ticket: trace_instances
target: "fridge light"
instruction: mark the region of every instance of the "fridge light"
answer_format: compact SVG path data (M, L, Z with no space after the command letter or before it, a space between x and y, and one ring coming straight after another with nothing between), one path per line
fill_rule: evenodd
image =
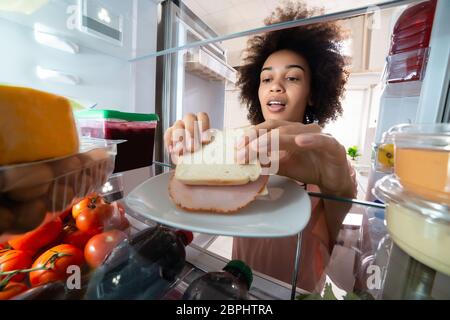
M52 48L56 49L70 53L75 54L79 52L79 49L78 45L70 41L63 39L59 37L39 30L39 27L35 27L34 33L34 37L36 41L40 44L48 46Z
M65 73L55 70L44 68L43 67L38 65L36 68L36 74L39 79L68 84L75 85L79 83L80 83L80 79L77 76Z
M105 8L101 8L98 13L98 15L97 15L100 20L105 22L109 24L111 21L111 17L110 19L109 13Z
M113 187L109 181L105 183L102 188L102 192L104 193L111 192L113 189Z

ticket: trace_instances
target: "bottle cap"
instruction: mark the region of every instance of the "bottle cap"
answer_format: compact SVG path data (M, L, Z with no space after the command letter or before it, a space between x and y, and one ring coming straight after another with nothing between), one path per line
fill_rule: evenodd
M223 270L228 271L231 269L233 269L237 270L243 274L246 282L248 286L249 289L251 285L253 280L253 274L251 268L246 265L243 261L239 260L231 260L223 269Z
M181 236L181 238L185 246L189 245L193 240L193 234L191 231L181 230L177 230L176 233L179 236Z

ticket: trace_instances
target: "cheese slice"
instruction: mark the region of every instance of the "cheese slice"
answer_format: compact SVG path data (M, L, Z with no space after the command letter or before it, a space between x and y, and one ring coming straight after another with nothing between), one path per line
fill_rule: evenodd
M70 103L66 98L37 90L22 87L0 86L0 165L9 165L66 156L78 152L79 142L77 130Z

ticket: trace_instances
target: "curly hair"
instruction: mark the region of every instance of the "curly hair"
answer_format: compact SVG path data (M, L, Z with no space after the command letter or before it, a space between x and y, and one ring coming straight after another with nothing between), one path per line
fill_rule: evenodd
M262 123L264 119L258 96L258 90L260 82L259 75L266 59L274 52L285 49L295 52L305 58L309 65L311 72L311 98L312 104L307 106L305 112L304 123L311 123L316 119L321 127L330 120L334 120L343 113L340 100L344 93L344 89L348 76L346 69L347 61L339 52L341 42L344 38L344 34L336 23L326 22L275 31L255 36L248 40L243 64L239 69L239 76L237 85L241 90L240 96L241 102L248 107L248 118L252 124ZM288 3L285 8L279 7L263 22L267 25L315 16L320 9L307 9L303 3Z

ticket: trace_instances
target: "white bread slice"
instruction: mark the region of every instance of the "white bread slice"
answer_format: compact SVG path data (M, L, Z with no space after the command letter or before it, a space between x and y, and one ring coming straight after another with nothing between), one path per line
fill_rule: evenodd
M175 178L181 182L188 185L242 185L258 179L261 173L261 167L259 161L255 160L249 164L238 164L235 160L235 146L237 139L245 132L240 129L230 129L225 131L215 130L210 131L214 137L212 142L204 145L197 151L193 153L189 153L179 158L175 173Z

